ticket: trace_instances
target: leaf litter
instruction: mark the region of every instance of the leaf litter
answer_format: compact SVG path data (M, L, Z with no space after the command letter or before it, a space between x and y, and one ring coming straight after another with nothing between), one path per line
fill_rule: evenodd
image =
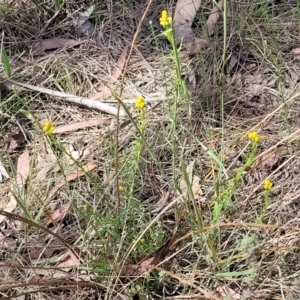
M128 46L125 46L123 49L121 54L117 62L115 67L112 72L111 79L113 84L116 83L121 74L125 64L126 60L127 53L129 48ZM91 95L91 99L96 100L105 100L103 99L110 95L111 95L111 91L107 86L103 86L101 89L101 91L92 96Z
M26 180L27 180L30 170L30 159L29 150L25 149L23 153L18 157L17 161L16 172L16 176L15 180L11 179L10 186L10 191L7 197L9 201L5 203L5 199L1 199L2 201L1 209L6 212L12 212L17 206L17 200L20 196L23 200L24 199L25 189ZM0 223L4 221L6 217L2 215L0 215Z
M192 29L192 25L198 10L200 9L202 1L200 0L179 0L176 5L175 12L173 20L174 32L175 37L179 43L183 42L183 45L188 44L188 48L192 51L199 51L207 43L206 39L202 38L196 37ZM208 35L212 35L215 31L222 9L223 5L223 0L220 0L213 8L206 22L206 26Z
M66 177L66 181L62 181L54 186L50 192L47 198L47 201L45 202L49 202L54 195L68 182L75 180L77 178L84 176L86 173L87 172L92 170L96 168L98 166L95 164L89 164L84 166L80 169L79 170L70 172ZM82 169L83 171L80 170Z

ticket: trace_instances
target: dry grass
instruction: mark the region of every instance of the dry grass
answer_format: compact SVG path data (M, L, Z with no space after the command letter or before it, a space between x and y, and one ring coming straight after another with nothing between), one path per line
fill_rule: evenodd
M228 2L226 63L222 70L223 32L222 20L217 31L202 51L194 55L181 53L180 59L187 84L192 69L196 72L197 84L192 88L190 101L180 101L178 110L174 110L174 66L170 56L170 46L163 38L153 39L147 20L158 20L160 9L173 7L174 3L162 1L152 5L138 38L126 74L122 98L133 115L138 115L132 103L137 95L143 95L147 101L145 138L139 160L135 160L139 136L130 122L121 128L119 134L119 183L133 188L121 194L121 209L116 213L117 200L115 165L115 117L82 107L77 107L50 96L27 91L0 91L0 137L1 141L0 158L12 178L1 183L1 210L8 201L9 187L14 177L14 165L25 147L30 151L30 170L24 195L19 195L17 209L0 225L0 258L0 291L2 299L26 295L24 299L256 299L296 299L300 292L299 275L299 216L299 113L300 71L299 56L292 54L292 49L299 47L299 5L292 1L260 2ZM14 80L90 98L105 85L112 86L111 74L124 47L130 44L144 7L139 1L97 2L100 17L91 36L82 37L74 25L79 12L89 7L93 1L66 1L54 17L47 16L29 1L23 3L1 1L0 22L3 45L9 57ZM34 58L30 50L35 41L52 37L81 39L85 42L73 48L48 51ZM42 125L47 119L57 126L96 119L105 121L104 125L56 135L57 141L49 139L42 131ZM189 191L183 201L179 199L181 182L189 176L183 170L194 160L193 173L200 178L200 191L194 194ZM252 130L258 131L262 139L258 146L253 164L244 170L240 180L235 179L252 151L246 136ZM212 6L211 1L205 1L194 23L196 35L203 37L202 27ZM65 178L77 167L96 165L94 169L69 182ZM262 213L266 198L263 183L268 177L274 184L266 210ZM218 201L227 197L228 201L221 211L216 222L212 217ZM75 164L59 145L70 151L71 147L80 155ZM222 160L223 170L210 153L202 148L202 144ZM17 148L11 145L17 132L21 141ZM69 262L67 251L76 266L63 266L61 262ZM172 130L174 113L178 116L175 135ZM104 100L116 106L116 98L111 95ZM50 193L59 182L65 183L55 194ZM5 70L0 68L0 78L6 79ZM117 93L120 87L119 81L114 87ZM156 156L151 157L146 144Z

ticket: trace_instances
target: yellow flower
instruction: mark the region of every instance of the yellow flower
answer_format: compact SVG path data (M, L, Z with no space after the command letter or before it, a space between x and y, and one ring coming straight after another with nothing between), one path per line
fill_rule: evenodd
M273 184L270 180L268 180L268 179L264 181L264 189L266 190L270 190L272 188Z
M84 204L83 207L86 212L88 208L87 204Z
M52 134L55 128L54 127L52 123L48 121L44 124L43 129L44 131L49 134Z
M160 20L159 18L160 24L163 28L165 28L172 23L172 17L168 15L168 14L167 10L162 10Z
M119 188L119 191L123 191L124 189L124 187L120 185L118 188Z
M143 109L145 106L146 105L145 100L143 97L139 96L138 96L136 100L135 104L138 109Z
M257 132L253 131L255 132L251 132L248 134L248 138L251 142L255 143L258 143L260 140L261 139Z

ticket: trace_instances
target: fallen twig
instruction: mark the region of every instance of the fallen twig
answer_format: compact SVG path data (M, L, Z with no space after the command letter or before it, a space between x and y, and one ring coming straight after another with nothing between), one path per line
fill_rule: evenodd
M116 116L117 114L117 108L108 105L95 100L89 99L90 98L81 97L66 93L52 90L46 88L35 86L28 84L22 83L12 80L7 80L1 83L6 86L8 89L12 90L15 88L21 87L26 88L30 90L36 91L47 94L57 97L64 98L66 101L78 104L78 105L82 105L93 109L97 109L99 110ZM126 116L124 112L120 111L119 117L124 117Z

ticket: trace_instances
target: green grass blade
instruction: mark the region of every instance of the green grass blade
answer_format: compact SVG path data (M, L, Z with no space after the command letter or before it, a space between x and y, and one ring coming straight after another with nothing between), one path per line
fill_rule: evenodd
M38 9L43 12L46 12L48 16L52 16L53 14L49 8L48 8L42 3L38 0L31 0L32 3L35 4Z
M7 54L3 46L1 48L1 56L2 62L3 64L8 77L11 77L11 68L8 55Z
M252 269L248 269L250 270L239 271L231 272L217 273L216 276L219 277L235 277L240 276L249 275L253 274L254 270Z
M200 142L199 143L200 145L205 152L220 166L224 173L227 179L228 177L228 176L225 168L222 162L216 154L212 151L208 149L205 145Z
M55 7L56 11L59 10L60 6L61 8L62 1L60 0L55 0Z

